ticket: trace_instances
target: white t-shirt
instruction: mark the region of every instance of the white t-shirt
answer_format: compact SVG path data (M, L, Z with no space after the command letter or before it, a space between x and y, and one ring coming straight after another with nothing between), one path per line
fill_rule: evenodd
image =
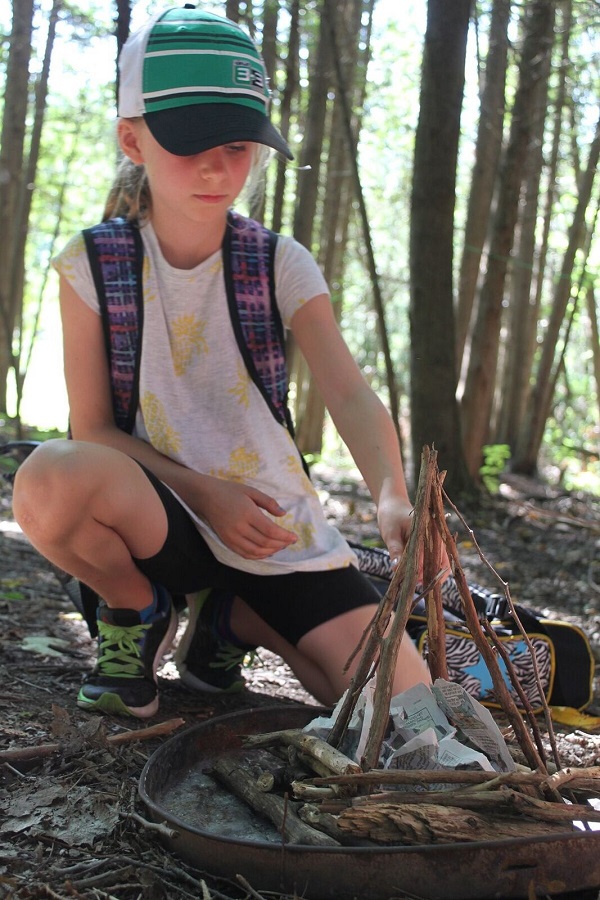
M206 522L189 511L201 533L219 560L240 570L262 574L323 570L356 564L356 557L341 534L326 522L317 493L303 470L300 455L286 428L277 422L246 370L232 328L225 291L222 256L220 250L190 271L173 268L165 260L150 222L141 228L145 252L143 275L144 317L139 392L140 401L134 435L152 444L161 453L198 472L250 485L273 497L287 513L272 520L297 534L297 542L265 560L247 560L225 546ZM284 325L287 329L295 312L308 300L329 290L313 256L294 239L280 235L276 246L275 275L277 302ZM82 235L75 236L52 262L85 303L99 315L99 306Z

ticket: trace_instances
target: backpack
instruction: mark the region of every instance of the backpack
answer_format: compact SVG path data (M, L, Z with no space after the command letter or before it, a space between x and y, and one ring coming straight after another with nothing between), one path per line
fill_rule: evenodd
M509 610L506 598L476 584L469 584L469 589L479 615L488 619L507 653L523 690L534 712L542 711L544 699L553 710L553 718L560 720L555 707L566 707L581 711L592 702L595 661L588 638L580 628L568 622L545 618L532 609L515 604L515 610L534 650L543 697L540 691L529 648ZM471 695L490 708L500 708L494 696L491 676L466 624L461 598L454 578L450 577L442 584L442 603L444 612L446 653L449 680L459 684ZM361 570L367 572L383 595L394 570L387 551L350 543L358 557ZM407 621L407 632L423 656L428 657L428 628L424 600L417 603ZM524 707L512 684L504 661L499 657L499 664L507 687L520 710ZM575 724L571 717L564 723Z

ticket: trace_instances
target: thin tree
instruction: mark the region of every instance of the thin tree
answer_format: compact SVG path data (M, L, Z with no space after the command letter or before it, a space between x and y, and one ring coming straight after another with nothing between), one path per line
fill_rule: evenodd
M470 187L464 243L460 272L456 321L456 355L459 371L474 305L482 255L485 243L501 150L505 107L505 87L508 51L508 29L511 5L510 0L494 0L491 15L489 35L489 46L486 61L475 150L475 158Z
M327 8L335 9L334 0L322 0L320 7L318 38L314 56L309 59L309 91L298 177L293 226L294 238L312 251L318 207L324 141L329 110L328 95L333 79L330 38L326 26ZM300 429L306 403L309 381L308 366L291 338L287 346L291 381L296 385L295 416L298 429ZM299 441L300 450L305 449Z
M12 350L13 331L19 307L18 299L12 292L11 280L15 255L17 251L17 236L14 226L24 185L24 171L26 124L29 100L29 67L32 51L33 13L34 5L33 0L13 0L13 10L12 27L6 74L2 128L0 139L0 405L0 413L6 413L8 374L13 365Z
M537 227L540 202L540 186L544 164L544 139L548 108L549 78L551 67L551 54L546 54L536 85L532 113L532 124L529 149L527 156L521 202L522 211L518 221L516 247L509 286L510 296L506 319L507 325L507 335L503 343L499 369L501 373L502 389L498 391L498 410L494 442L514 446L524 402L523 398L529 373L524 364L531 339L531 335L537 324L537 311L531 302L532 284L535 264Z
M289 138L292 107L299 90L299 36L300 0L292 0L291 8L289 12L290 16L289 37L286 50L284 87L281 93L279 112L279 127L282 135L286 140ZM283 158L279 158L277 165L277 171L273 195L271 228L276 232L281 231L285 199L286 180L288 168L287 163Z
M25 255L33 189L35 184L40 154L41 139L46 108L50 67L59 13L61 6L61 0L53 0L48 22L48 28L43 60L41 70L36 80L34 92L35 104L31 134L24 174L18 195L12 234L13 256L10 271L10 295L14 298L15 312L15 323L19 323L19 349L13 361L17 393L17 422L20 430L19 413L25 372L20 363L20 351L23 339L23 309L25 286ZM36 327L31 338L35 339Z
M600 118L596 127L595 136L591 144L586 168L580 180L577 206L569 231L569 237L554 295L552 309L544 338L535 387L531 393L512 465L513 471L531 475L536 473L537 461L553 391L552 370L560 331L571 295L573 271L576 255L584 237L586 213L592 196L594 182L600 158Z
M335 23L329 22L334 69L336 74L335 97L330 119L326 174L323 187L323 213L321 218L318 260L328 283L333 286L334 308L339 322L341 315L344 254L353 199L356 195L355 173L358 141L362 119L362 112L365 93L373 7L372 0L366 8L363 0L346 0L342 5L338 5ZM299 425L297 437L305 452L321 453L325 407L313 380L308 379L304 414ZM361 25L364 13L367 18L367 33ZM358 191L361 197L362 191L359 182ZM360 45L365 47L361 54Z
M458 408L456 399L457 377L453 299L453 260L456 175L461 112L464 91L466 47L471 7L471 0L429 0L421 79L420 108L415 142L410 231L411 418L413 459L420 460L423 446L435 444L443 468L447 470L448 490L455 495L461 494L470 487L462 455Z
M534 0L525 9L525 35L519 73L519 81L512 112L510 135L500 175L497 209L494 223L487 268L479 300L477 319L474 327L462 406L462 417L465 459L471 476L477 479L482 457L482 448L488 440L497 369L503 301L509 260L512 250L519 209L519 202L528 151L530 144L536 85L544 70L544 62L553 45L554 0Z

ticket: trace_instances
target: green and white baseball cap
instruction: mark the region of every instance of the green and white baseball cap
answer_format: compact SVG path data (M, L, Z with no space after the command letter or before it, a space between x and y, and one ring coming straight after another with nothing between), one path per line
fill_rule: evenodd
M122 49L119 60L119 117L143 117L154 138L169 152L183 156L199 153L217 146L238 141L249 141L264 144L293 159L287 143L268 118L269 94L264 63L253 41L236 23L214 14L195 9L190 3L183 7L168 9L151 18L148 23L129 37Z

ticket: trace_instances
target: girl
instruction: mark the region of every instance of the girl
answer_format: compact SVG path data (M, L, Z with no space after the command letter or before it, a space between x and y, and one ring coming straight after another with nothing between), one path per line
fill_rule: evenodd
M120 58L118 142L125 160L117 183L111 192L105 218L123 214L139 225L144 248L144 320L138 407L133 435L116 427L99 305L82 236L75 237L57 259L72 441L47 441L20 468L14 486L14 513L25 533L44 556L94 590L101 598L98 610L99 650L97 665L82 686L77 702L84 708L146 717L157 711L156 669L177 628L172 595L190 595L190 624L179 655L180 672L193 687L211 687L196 671L206 672L213 656L232 648L239 658L249 646L263 645L284 658L310 693L327 706L338 700L352 675L343 669L380 601L375 588L358 570L354 553L340 534L328 525L288 430L276 421L244 366L228 315L221 250L231 207L261 162L265 146L292 158L288 146L267 118L268 93L263 62L250 38L233 22L186 6L161 13L128 39ZM311 255L290 237L278 237L274 274L280 314L304 355L334 421L360 469L377 506L380 531L393 559L399 556L408 537L410 508L394 427L384 407L364 381L337 328L325 283ZM425 664L407 637L400 650L395 692L429 679ZM236 679L212 688L237 686Z

